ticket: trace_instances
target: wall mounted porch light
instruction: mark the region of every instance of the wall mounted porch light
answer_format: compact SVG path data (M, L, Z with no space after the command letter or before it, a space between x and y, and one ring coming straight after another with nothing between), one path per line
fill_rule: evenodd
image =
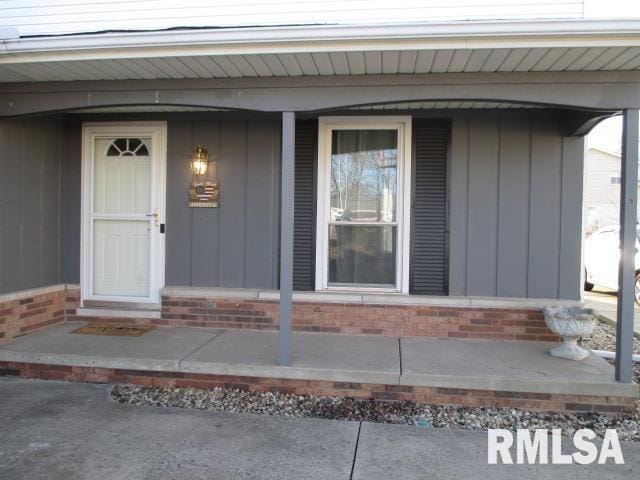
M188 199L189 197L189 207L210 208L218 208L219 188L218 183L210 179L211 175L207 175L209 163L209 155L206 149L199 145L197 146L190 160L190 167L194 176L189 186Z
M209 159L208 151L199 145L196 149L191 159L191 168L193 173L197 175L204 175L207 171L208 167Z

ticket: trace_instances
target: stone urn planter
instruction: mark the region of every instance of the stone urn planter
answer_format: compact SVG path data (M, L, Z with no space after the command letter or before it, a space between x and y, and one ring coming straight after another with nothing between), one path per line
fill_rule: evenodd
M561 345L552 349L549 353L553 356L573 360L582 360L589 355L589 350L583 348L578 346L577 342L581 337L590 335L593 331L597 323L597 318L594 310L578 307L552 306L554 307L546 307L543 311L547 327L555 334L562 337L563 341Z

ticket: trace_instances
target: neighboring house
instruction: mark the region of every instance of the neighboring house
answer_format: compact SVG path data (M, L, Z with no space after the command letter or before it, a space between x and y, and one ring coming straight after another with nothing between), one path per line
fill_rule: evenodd
M585 203L585 227L587 234L591 233L600 228L619 224L620 207L621 159L619 154L594 147L587 148L586 156Z
M539 311L543 305L580 301L583 284L581 254L585 134L602 119L623 111L633 119L640 102L640 20L584 20L583 2L575 0L548 3L447 1L416 8L415 2L328 1L209 5L200 2L156 9L150 1L70 5L62 2L48 7L0 5L0 293L32 289L25 301L39 306L21 314L15 296L5 295L4 340L66 318L94 319L109 315L164 325L258 328L292 328L320 332L506 340L553 340ZM281 363L287 363L287 342L282 342ZM289 293L293 287L293 314L289 316Z

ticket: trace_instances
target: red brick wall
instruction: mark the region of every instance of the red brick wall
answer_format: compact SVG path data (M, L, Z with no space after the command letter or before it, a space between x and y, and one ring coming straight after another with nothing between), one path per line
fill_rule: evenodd
M556 411L612 413L632 412L635 408L635 398L629 397L570 395L469 389L389 385L345 382L252 377L176 372L165 372L52 365L11 362L0 362L0 375L13 375L22 377L98 383L118 383L143 385L206 388L218 387L258 391L276 391L287 393L360 398L371 398L381 400L403 400L431 404L471 406L490 406L545 411Z
M77 287L68 288L65 297L65 316L67 320L72 319L69 317L75 317L77 310L80 305L80 289Z
M293 304L293 329L300 331L363 334L410 337L415 336L472 339L550 341L559 340L546 329L542 312L538 309L458 307L298 301ZM274 300L206 297L162 296L161 319L91 317L77 316L80 293L78 288L61 286L58 291L39 294L37 288L32 295L13 295L11 301L0 302L0 342L6 342L17 336L64 320L83 320L95 322L152 324L156 325L227 328L276 329L278 325L278 302Z
M547 329L541 309L458 307L319 302L295 302L293 308L293 325L295 330L321 332L364 334L373 334L404 337L419 336L449 338L549 341L559 340ZM162 296L162 315L160 320L150 320L153 324L222 328L276 329L278 322L278 302L269 300L205 298Z
M0 296L0 344L6 343L17 337L37 330L47 326L62 322L65 318L65 286L62 285L58 287L31 290L10 295Z

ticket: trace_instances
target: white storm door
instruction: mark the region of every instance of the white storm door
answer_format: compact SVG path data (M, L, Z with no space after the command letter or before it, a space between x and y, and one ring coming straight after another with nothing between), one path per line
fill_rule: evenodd
M159 291L163 284L164 258L163 237L160 226L164 221L164 126L160 124L148 125L85 125L84 195L83 199L85 243L84 241L82 290L84 300L131 303L155 304L159 303Z

